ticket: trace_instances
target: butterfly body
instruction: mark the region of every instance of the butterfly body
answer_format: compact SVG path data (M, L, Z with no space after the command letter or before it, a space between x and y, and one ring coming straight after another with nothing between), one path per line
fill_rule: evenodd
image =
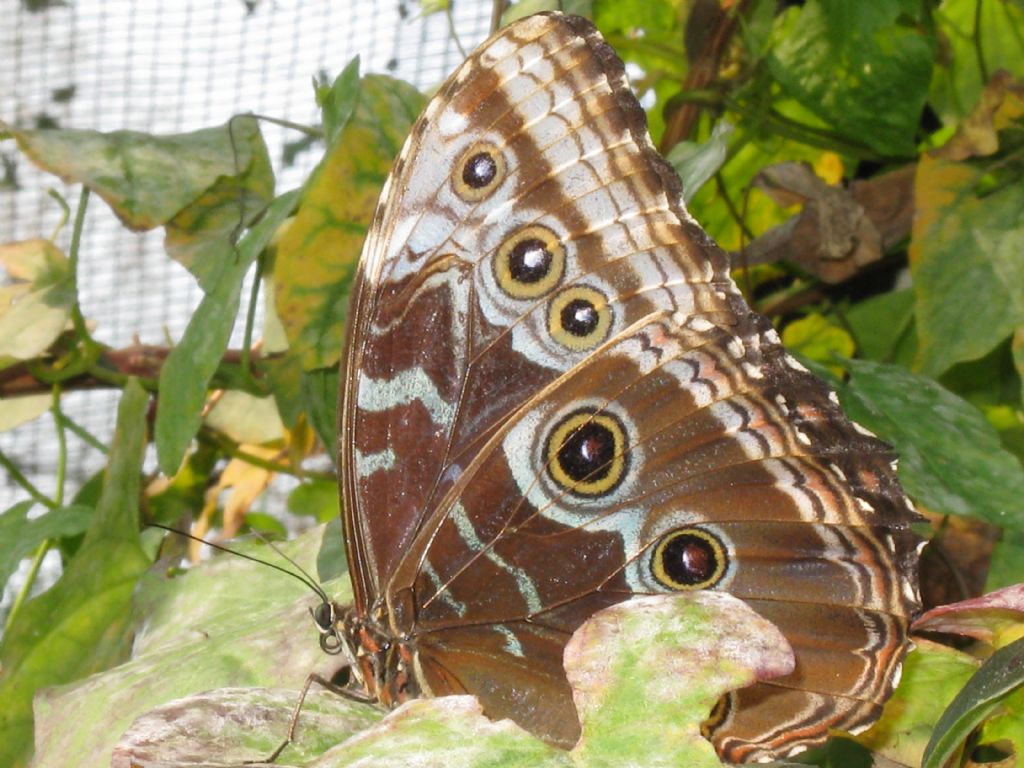
M350 310L341 396L339 472L355 602L341 623L341 645L367 695L391 706L418 695L475 694L492 717L510 717L552 743L570 746L580 731L561 660L571 633L596 611L639 594L720 588L741 597L785 632L797 655L797 671L781 680L743 690L722 707L708 730L721 754L736 762L782 755L822 740L830 728L858 728L875 719L907 646L907 624L916 607L914 514L895 477L888 447L847 420L829 390L785 353L769 323L749 310L728 274L728 260L682 207L678 177L651 147L642 110L629 90L621 62L585 19L545 13L519 22L486 41L438 92L417 123L387 182L360 262Z

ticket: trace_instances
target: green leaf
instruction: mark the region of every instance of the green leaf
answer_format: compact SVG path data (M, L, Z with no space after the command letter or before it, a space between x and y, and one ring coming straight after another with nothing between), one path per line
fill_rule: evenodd
M180 697L219 687L271 686L290 689L288 715L308 674L315 671L330 677L340 663L322 653L308 609L318 601L302 583L260 563L224 554L174 577L150 570L139 584L133 604L135 639L131 661L38 700L38 768L66 766L69 753L75 755L77 765L108 765L112 748L135 718ZM317 554L325 532L320 527L297 540L278 545L304 569L315 575ZM287 727L276 733L259 725L258 709L249 708L248 735L276 745L283 740ZM238 550L293 570L279 555L261 542L240 543ZM360 728L378 720L382 714L374 708L349 703ZM346 582L323 585L342 602L351 599Z
M290 493L287 500L287 508L293 515L311 515L319 522L328 522L340 517L340 503L338 482L316 479L303 482Z
M420 8L423 15L428 16L439 12L448 10L451 5L451 0L420 0Z
M564 653L566 670L582 725L582 736L572 753L576 764L721 766L713 747L702 736L699 727L720 697L730 690L789 673L795 661L789 645L778 629L737 598L725 593L709 591L638 597L598 612L574 634Z
M1011 347L1013 361L1017 374L1017 379L1020 386L1020 398L1024 401L1024 329L1019 329L1015 332Z
M322 111L325 139L328 145L333 144L339 133L348 122L355 110L358 103L361 83L359 72L360 60L358 54L349 62L330 87L317 90L317 102Z
M562 3L560 0L521 0L511 4L504 11L501 18L501 27L506 26L514 21L542 12L555 10L559 10Z
M928 91L936 45L934 37L927 29L921 4L915 0L875 0L869 3L856 3L845 0L809 0L799 9L792 8L781 17L776 31L779 41L768 61L771 72L785 91L847 138L870 147L883 156L906 156L914 154L915 136Z
M917 329L920 343L917 363L922 372L935 376L945 371L955 363L982 357L1024 324L1024 185L1011 184L981 198L975 188L986 171L975 165L924 154L918 165L915 183L916 211L909 254L917 299L916 309Z
M1007 695L1024 684L1024 637L996 651L970 679L943 713L936 726L924 754L922 768L942 768L966 739L992 712Z
M211 290L223 272L230 269L238 256L236 244L238 237L266 207L273 198L274 178L267 149L257 123L252 117L238 117L228 123L240 164L243 157L249 159L245 165L241 165L230 174L223 175L166 223L165 247L169 255L194 274L204 291Z
M79 535L86 530L93 515L93 509L85 506L75 505L53 509L31 520L28 515L36 505L34 501L25 501L16 504L0 515L0 584L5 584L16 569L20 560L31 555L41 543L47 540Z
M930 379L917 375L898 366L851 360L846 362L851 374L849 382L841 386L839 393L845 409L852 419L878 434L894 446L900 458L899 475L909 494L919 503L936 512L973 516L998 525L1019 530L1024 528L1019 499L1024 498L1024 467L1002 447L997 433L976 408Z
M1015 748L1019 755L1020 745L1024 744L1024 688L1019 686L1000 701L996 709L989 718L985 720L979 738L980 744L992 744L998 747L998 742L1005 740L1010 742Z
M318 436L330 455L335 456L337 442L337 429L338 417L337 413L338 399L339 375L337 369L319 369L304 372L302 378L302 392L304 408Z
M1024 531L1010 529L1003 531L998 541L995 543L985 585L986 592L1024 582Z
M817 313L813 313L789 323L784 329L782 336L784 346L805 358L825 366L838 376L842 375L842 369L835 361L837 356L845 358L853 355L855 347L853 339L845 329L828 321L825 317Z
M303 412L303 399L302 384L304 376L300 361L296 355L285 354L274 358L265 359L261 364L266 380L272 391L281 420L289 427L294 427L299 417Z
M717 173L726 160L728 141L733 131L733 126L727 121L723 120L715 124L711 136L703 142L682 141L675 145L666 158L680 176L682 184L684 202L689 202L704 184Z
M910 288L877 295L852 306L846 311L844 318L853 335L859 357L879 362L896 363L909 367L916 351L917 339L914 321L914 292Z
M275 260L274 279L277 312L288 336L290 350L300 358L305 370L334 366L340 357L348 294L363 242L377 203L377 199L392 162L423 103L423 97L407 83L381 76L363 77L358 106L305 187L297 215L281 239Z
M594 23L602 30L632 30L639 29L655 31L674 27L676 12L672 2L668 0L596 0L593 4Z
M32 750L33 696L40 688L68 683L109 667L125 658L130 646L126 626L131 596L139 576L150 564L141 547L138 532L138 513L141 467L146 441L146 411L149 396L133 378L126 386L122 395L109 464L104 475L103 491L80 549L66 566L63 576L51 590L25 604L17 621L3 638L0 659L5 673L0 680L0 765L24 766Z
M248 135L253 119L229 121L226 125L183 134L156 136L134 131L101 132L85 130L19 130L0 122L0 128L10 131L25 154L40 167L71 183L83 183L102 197L128 228L136 230L147 230L170 221L178 212L195 201L222 176L230 177L249 167L253 160L253 144L237 137Z
M203 298L178 345L171 351L161 371L155 430L155 438L161 470L169 476L177 471L188 446L200 426L207 387L218 367L238 314L242 281L246 272L292 209L298 195L293 191L282 195L273 202L262 219L249 231L239 244L238 257L221 275L216 284Z
M908 654L903 664L900 685L885 705L881 718L869 731L854 737L855 741L888 758L899 765L912 766L920 765L923 752L940 715L977 668L977 662L967 654L924 639L915 639L916 648Z
M951 125L967 116L976 103L985 84L979 65L979 49L982 53L989 75L1000 69L1010 71L1019 78L1024 78L1024 37L1020 34L1024 26L1024 6L1014 2L994 2L974 0L943 0L935 15L937 27L945 49L936 63L929 102L944 122Z
M1007 339L983 357L955 365L942 375L939 380L943 386L959 395L983 412L990 423L999 431L1004 447L1012 451L1012 436L1014 432L1024 435L1024 413L1019 396L1020 381L1015 369L1010 343ZM1024 452L1016 454L1024 463Z

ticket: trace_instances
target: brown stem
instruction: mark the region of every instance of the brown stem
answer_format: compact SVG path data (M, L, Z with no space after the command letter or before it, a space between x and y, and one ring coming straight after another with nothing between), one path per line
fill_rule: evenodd
M94 367L90 370L61 381L61 391L113 388L119 388L118 380L128 376L134 376L154 382L158 379L164 362L172 348L137 343L121 349L104 349ZM0 371L0 397L11 397L52 392L53 383L34 374L33 370L47 365L49 361L37 359L18 363ZM243 356L241 350L227 350L221 360L222 365L233 366L240 365ZM254 374L260 375L257 367Z
M702 46L695 56L691 56L691 65L682 89L685 94L695 90L705 90L716 78L724 55L740 20L751 4L750 0L740 0L729 11L720 12L710 33L704 37ZM685 102L668 118L660 145L661 152L666 153L680 141L688 139L692 135L701 111L704 107L700 103Z

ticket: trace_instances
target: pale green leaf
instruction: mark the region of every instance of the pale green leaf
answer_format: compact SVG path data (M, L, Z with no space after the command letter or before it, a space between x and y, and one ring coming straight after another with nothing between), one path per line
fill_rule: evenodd
M705 183L719 171L726 159L729 139L733 131L733 126L725 120L717 122L711 135L705 142L682 141L675 145L666 158L679 175L682 185L684 202L689 202Z
M165 223L196 199L222 176L232 176L252 163L252 146L244 138L252 118L230 121L226 125L182 134L159 136L133 131L100 132L88 130L21 130L0 123L14 135L22 151L39 166L70 183L83 183L102 197L128 228L146 230Z
M222 432L236 442L250 444L260 444L282 439L284 435L284 426L278 412L276 403L272 397L260 398L238 390L228 390L221 395L216 404L206 415L205 420L208 425Z
M284 707L289 716L307 675L315 671L330 676L341 662L322 653L309 609L319 601L304 584L264 565L224 554L177 576L150 571L138 586L133 605L136 634L131 661L38 700L39 738L36 768L57 768L66 765L67 755L74 754L81 765L107 765L112 748L136 718L181 697L217 688L267 686L291 689ZM278 545L306 571L316 574L316 558L325 530L320 527L296 541ZM250 725L240 729L257 744L280 744L287 730L287 721L277 733L250 717ZM293 571L293 567L262 542L242 543L237 549ZM381 717L375 708L352 704L361 728ZM333 597L346 601L348 583L325 584ZM204 717L216 717L213 710Z

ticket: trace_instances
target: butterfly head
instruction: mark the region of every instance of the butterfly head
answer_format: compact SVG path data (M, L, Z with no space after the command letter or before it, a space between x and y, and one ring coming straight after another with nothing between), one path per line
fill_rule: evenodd
M338 628L339 622L339 607L332 601L324 600L315 608L309 609L315 625L320 635L320 646L323 651L331 655L336 655L343 652L345 648L345 642L341 633Z

